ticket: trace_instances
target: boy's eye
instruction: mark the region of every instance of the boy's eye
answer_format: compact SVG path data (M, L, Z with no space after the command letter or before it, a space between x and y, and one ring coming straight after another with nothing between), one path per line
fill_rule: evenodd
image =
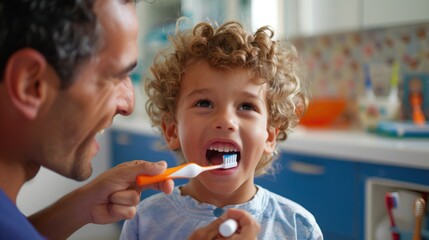
M255 109L252 104L246 103L243 104L239 106L241 107L239 108L240 110L251 111L255 110Z
M205 108L212 108L212 105L210 101L208 100L199 100L196 104L195 106Z

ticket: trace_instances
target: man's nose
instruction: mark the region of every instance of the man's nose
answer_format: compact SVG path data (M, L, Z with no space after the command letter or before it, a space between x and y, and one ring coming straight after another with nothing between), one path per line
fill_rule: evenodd
M135 102L134 87L130 78L128 78L128 79L121 82L118 90L119 92L119 96L117 100L117 113L126 116L130 115L134 110Z

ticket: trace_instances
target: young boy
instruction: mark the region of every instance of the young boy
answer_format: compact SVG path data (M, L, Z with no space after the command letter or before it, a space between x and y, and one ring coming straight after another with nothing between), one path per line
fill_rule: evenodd
M307 81L299 71L306 70L293 47L280 46L280 42L271 40L274 34L269 27L261 27L253 35L246 32L238 22L228 22L217 28L207 23L201 23L195 26L192 31L176 31L176 35L170 38L173 49L157 59L152 67L153 78L146 81L146 91L149 97L146 108L154 126L161 129L169 148L176 151L183 162L194 162L203 166L218 164L222 162L222 155L228 153L237 153L238 166L233 168L204 172L184 185L175 188L171 195L158 194L145 199L140 203L135 218L124 223L121 239L185 239L191 234L192 230L208 224L229 208L238 208L247 210L260 223L261 229L257 239L323 239L322 233L312 214L298 204L254 184L254 177L265 173L271 169L277 141L285 140L289 131L298 123L300 117L308 105Z

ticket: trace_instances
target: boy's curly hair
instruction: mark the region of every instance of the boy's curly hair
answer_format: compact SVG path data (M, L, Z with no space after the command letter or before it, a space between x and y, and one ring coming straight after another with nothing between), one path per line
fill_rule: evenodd
M240 23L233 21L227 22L218 27L214 26L207 22L198 23L192 30L180 30L180 19L177 24L175 35L169 37L172 46L159 54L151 68L152 76L145 79L145 90L148 96L146 104L146 110L151 120L153 126L161 130L162 119L168 116L175 117L182 77L187 66L197 60L207 61L209 65L220 70L224 70L239 67L246 69L263 79L267 85L267 103L269 117L268 122L269 126L279 130L277 141L285 141L289 132L298 124L301 117L307 108L309 99L307 71L306 65L302 62L293 46L273 40L274 31L268 26L261 27L253 34L246 32ZM256 176L263 174L272 169L273 155L263 156L255 171Z

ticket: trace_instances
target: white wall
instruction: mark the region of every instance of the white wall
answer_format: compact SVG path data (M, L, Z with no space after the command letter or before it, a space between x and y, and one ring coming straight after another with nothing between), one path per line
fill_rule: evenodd
M410 24L429 21L429 0L363 0L363 26L366 28L370 28L384 26L390 26L400 24Z
M322 0L324 1L316 0L300 0L298 6L299 16L298 20L300 35L308 36L313 35L346 31L355 30L360 28L361 20L360 0Z

